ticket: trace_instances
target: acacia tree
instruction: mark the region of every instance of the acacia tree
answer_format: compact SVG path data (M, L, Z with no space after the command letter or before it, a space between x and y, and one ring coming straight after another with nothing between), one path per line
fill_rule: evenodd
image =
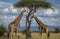
M50 6L52 5L48 2L45 1L47 0L20 0L20 1L14 4L14 7L18 8L23 7L28 7L30 9L34 7L35 9L35 13L36 11L36 9L41 8L48 9L49 8L54 9ZM29 26L27 28L27 32L28 34L29 30L31 22L29 22ZM28 17L29 16L31 12L30 11L27 17L28 18L26 19L30 19ZM30 37L26 38L26 39L30 39L28 38ZM29 34L25 35L28 36L28 35ZM27 25L26 24L26 26L27 26ZM28 21L29 21L29 20L28 20Z

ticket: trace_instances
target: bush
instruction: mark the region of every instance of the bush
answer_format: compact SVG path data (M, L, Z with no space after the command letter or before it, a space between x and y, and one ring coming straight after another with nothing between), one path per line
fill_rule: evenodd
M59 28L55 28L55 31L53 32L58 33L60 32Z
M2 36L6 31L6 29L4 25L0 25L0 36Z

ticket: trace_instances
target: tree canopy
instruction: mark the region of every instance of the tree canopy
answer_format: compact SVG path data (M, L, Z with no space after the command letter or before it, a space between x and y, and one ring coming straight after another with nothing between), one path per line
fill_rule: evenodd
M18 8L21 7L31 7L33 4L33 7L40 8L38 7L47 8L51 8L51 4L50 3L45 1L46 0L39 0L41 1L37 0L22 0L14 4L14 7Z

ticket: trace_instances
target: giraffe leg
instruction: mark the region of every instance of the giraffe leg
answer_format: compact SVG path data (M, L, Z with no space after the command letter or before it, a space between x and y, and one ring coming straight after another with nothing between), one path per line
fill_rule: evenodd
M39 32L41 35L41 28L42 27L38 26Z
M20 27L20 26L19 22L17 26L18 26L16 29L16 35L19 39L18 31L18 27Z
M49 36L48 27L47 29L46 27L46 32L48 38Z
M41 35L42 37L43 30L41 27L41 33L40 31Z
M13 39L13 31L14 31L12 27L11 29L11 33L10 31L9 39Z
M18 36L18 28L16 28L16 36Z

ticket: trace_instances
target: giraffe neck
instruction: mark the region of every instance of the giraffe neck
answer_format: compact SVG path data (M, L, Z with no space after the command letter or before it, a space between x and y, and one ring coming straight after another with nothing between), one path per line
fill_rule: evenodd
M19 15L13 22L19 23L19 20L20 22L23 16L23 12L24 14L23 10Z
M42 27L45 25L35 16L34 18L35 20L38 24L39 25Z

